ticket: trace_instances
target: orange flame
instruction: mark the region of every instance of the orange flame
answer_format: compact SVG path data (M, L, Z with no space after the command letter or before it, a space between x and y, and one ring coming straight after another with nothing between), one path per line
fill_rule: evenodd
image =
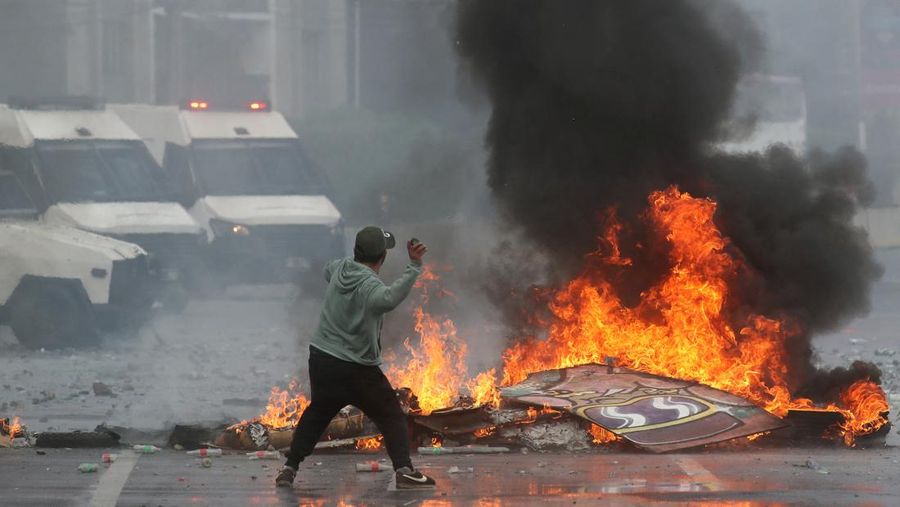
M840 396L841 405L845 408L846 421L842 426L845 442L849 445L853 444L854 436L873 433L889 421L885 416L890 409L882 389L876 383L866 380L859 380L847 388Z
M411 357L404 367L392 366L385 373L395 387L409 387L416 395L423 413L428 414L437 409L452 406L467 375L466 358L467 345L457 337L455 325L449 319L441 322L420 307L415 310L416 325L415 329L420 338L417 346L413 347L408 339L404 341L404 346Z
M18 416L14 416L11 422L8 423L4 420L0 420L0 433L4 433L10 444L16 438L21 437L24 433L24 428Z
M496 386L497 381L495 369L491 369L477 375L475 378L467 383L467 387L473 400L475 405L484 405L496 407L499 406L500 398L500 393Z
M589 426L589 431L592 436L592 440L594 444L599 445L610 443L619 440L618 436L596 424L593 424Z
M435 410L452 406L465 387L476 403L496 404L499 400L499 392L495 389L496 377L494 370L482 373L470 381L466 361L467 345L457 334L457 330L452 320L439 318L427 312L425 307L433 293L445 296L453 296L450 292L439 287L440 277L431 266L426 266L415 286L421 290L420 301L414 312L416 321L415 330L419 338L414 346L408 338L403 345L410 359L402 367L396 364L390 365L386 374L395 387L408 387L415 393L423 413L427 415Z
M606 357L613 356L624 366L655 374L696 381L748 398L774 414L784 416L790 408L812 406L809 400L791 398L785 344L800 332L797 324L789 319L760 315L747 315L736 328L725 310L730 285L739 271L749 269L728 253L729 243L713 222L717 204L709 199L696 198L671 188L650 194L650 207L646 215L652 226L669 244L671 269L658 284L645 291L637 307L629 307L622 303L611 283L589 269L554 296L550 308L554 316L545 340L527 339L511 347L504 353L503 385L509 385L523 380L529 373L590 363L604 363ZM884 394L874 383L869 389L858 388L853 394L859 403L842 402L853 412L854 427L850 431L868 431L884 423L869 416L861 418L860 410L877 410L884 402ZM615 266L629 266L629 261L620 257L617 237L621 227L612 222L606 236Z
M497 428L493 426L490 427L477 429L474 433L475 438L481 438L489 436L495 433Z
M382 446L383 436L379 434L378 436L356 440L355 446L357 450L374 450L378 449Z
M287 390L282 390L278 386L274 386L271 390L265 412L256 419L259 422L270 428L275 429L290 428L295 426L303 412L310 403L304 394L300 393L297 381L293 379L289 384Z
M673 187L650 194L646 218L669 247L670 271L654 286L645 291L637 307L626 306L617 295L614 286L597 271L589 269L553 295L550 310L554 318L547 326L547 339L525 339L503 353L502 386L517 383L533 372L590 363L604 363L608 356L616 357L620 365L654 374L697 381L748 399L780 417L792 408L805 409L815 408L811 400L792 398L788 373L786 343L801 332L798 324L787 317L749 314L736 321L727 306L730 286L738 274L750 272L741 259L731 254L730 244L713 222L717 204L709 199L695 198ZM417 341L414 347L408 338L403 344L410 358L404 366L390 365L386 375L396 387L409 387L415 393L424 414L453 405L462 390L468 392L476 404L499 406L496 371L492 369L469 379L466 364L467 347L451 320L436 317L424 310L432 295L453 296L439 287L440 275L427 266L415 285L422 291L415 312ZM849 445L855 437L873 432L886 423L888 405L883 390L873 382L860 381L847 388L836 402L823 409L843 412L846 422L841 429ZM293 382L286 392L274 387L266 411L259 421L276 428L294 425L309 402L302 394L290 394L297 387ZM600 242L607 254L594 253L589 260L625 270L633 261L622 256L618 238L623 229L612 211L605 219L606 233ZM589 429L596 443L610 442L618 437L595 425ZM539 416L538 409L528 408L528 423ZM539 413L559 413L545 408Z

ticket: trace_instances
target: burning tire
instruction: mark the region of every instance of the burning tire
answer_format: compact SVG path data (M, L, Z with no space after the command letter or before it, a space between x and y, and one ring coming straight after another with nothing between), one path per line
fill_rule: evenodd
M45 348L49 349L97 345L100 339L91 305L83 291L64 284L33 282L26 282L18 288L10 305L9 323L20 343L31 349Z

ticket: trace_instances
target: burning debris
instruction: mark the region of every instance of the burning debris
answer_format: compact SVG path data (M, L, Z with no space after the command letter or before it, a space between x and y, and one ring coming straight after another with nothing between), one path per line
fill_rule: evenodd
M606 367L594 364L532 374L522 383L503 389L503 399L562 410L585 419L642 448L654 452L664 452L703 445L766 432L783 427L781 421L748 401L725 392L694 383L679 381L620 368Z
M114 448L120 445L121 436L113 431L101 425L96 427L94 431L49 432L41 432L36 434L35 441L35 446L43 448Z
M522 289L522 280L494 280L509 287L498 304L521 306L503 315L539 314L529 332L510 337L511 345L504 354L501 385L510 386L532 373L592 363L614 356L620 366L646 373L704 384L748 400L781 418L791 410L820 408L842 414L838 435L848 443L885 425L887 405L874 364L821 372L812 366L812 336L867 311L870 285L881 274L864 233L852 224L854 212L873 197L862 156L849 147L830 156L818 152L805 159L780 146L759 154L729 155L715 150L728 119L744 55L695 2L611 1L579 0L571 2L509 1L460 1L457 34L460 52L486 90L493 107L486 141L490 150L489 183L503 212L535 245L532 257L548 256L554 269L549 278L564 282L539 292L544 300L516 300L509 295L536 293ZM747 19L732 16L738 26Z
M551 318L544 337L520 339L505 351L500 386L494 370L468 378L465 342L458 337L452 319L431 315L424 303L415 309L417 343L403 343L411 359L406 368L390 367L388 371L395 385L409 386L397 391L419 441L452 439L459 444L485 442L576 450L622 440L657 453L769 433L787 425L781 418L806 411L829 413L831 419L817 434L853 444L857 437L871 434L886 426L888 406L883 392L874 380L861 378L838 390L837 400L823 404L794 395L788 345L799 336L799 323L788 316L772 317L743 310L739 322L728 306L736 278L752 270L714 223L716 204L673 188L651 194L644 218L658 240L668 243L671 268L656 284L646 290L636 307L624 304L610 280L600 275L611 267L617 270L631 268L632 260L622 256L618 244L626 226L610 218L603 241L607 251L594 253L583 273L554 294L549 306ZM293 426L308 403L293 383L286 392L274 387L265 415L229 428L216 444L250 450L287 447ZM346 409L329 425L325 440L363 439L377 431L358 410ZM378 439L356 440L358 449L378 448ZM598 366L611 355L622 367ZM511 408L510 402L531 404L527 410ZM440 279L431 271L425 283L433 285Z
M852 148L804 157L776 145L765 153L730 155L716 149L730 114L744 54L695 2L686 0L573 0L565 3L530 0L462 1L458 3L457 38L462 57L487 90L493 109L486 141L490 149L489 186L513 227L524 233L529 250L520 272L533 271L532 259L549 258L551 286L525 291L535 280L506 265L491 274L502 316L517 316L499 367L470 377L467 346L450 316L434 309L434 298L453 295L439 288L440 275L428 268L417 285L422 295L414 311L417 340L407 340L400 355L388 361L387 376L394 385L409 388L419 401L409 412L418 441L513 443L535 446L568 439L574 445L625 442L659 452L739 438L762 440L792 422L851 445L861 437L885 431L889 409L877 366L865 363L823 372L814 367L811 338L867 311L870 285L881 275L863 231L852 225L855 211L873 198L864 158ZM305 405L299 396L287 414L294 422ZM277 410L271 427L290 427ZM731 21L738 26L747 20L736 7ZM603 370L607 356L615 359L617 369ZM516 409L514 402L534 405Z
M0 419L0 447L26 447L31 445L27 430L21 423L19 417L13 417L13 419L5 418Z

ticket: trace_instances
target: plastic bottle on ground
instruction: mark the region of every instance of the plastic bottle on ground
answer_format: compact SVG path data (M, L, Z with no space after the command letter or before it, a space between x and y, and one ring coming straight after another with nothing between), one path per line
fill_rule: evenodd
M250 460L258 460L265 459L276 460L281 458L280 452L276 451L257 451L253 452L246 453L246 454Z
M153 454L158 453L161 449L153 445L147 445L139 444L133 446L133 450L141 454Z
M203 457L222 456L223 452L222 449L212 448L203 448L201 449L187 451L187 455L193 455Z
M387 466L382 464L378 462L369 462L365 463L356 463L356 472L379 472L393 470L392 466Z

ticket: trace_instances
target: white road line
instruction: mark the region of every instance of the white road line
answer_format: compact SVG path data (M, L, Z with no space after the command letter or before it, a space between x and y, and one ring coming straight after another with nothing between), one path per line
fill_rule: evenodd
M674 459L675 463L692 479L692 482L697 483L707 488L711 491L720 491L723 489L721 484L717 477L711 472L701 465L698 461L691 457L687 456L681 456Z
M139 458L141 456L131 451L126 451L119 455L118 459L107 469L103 472L96 489L92 497L90 505L93 507L115 507L122 490Z

